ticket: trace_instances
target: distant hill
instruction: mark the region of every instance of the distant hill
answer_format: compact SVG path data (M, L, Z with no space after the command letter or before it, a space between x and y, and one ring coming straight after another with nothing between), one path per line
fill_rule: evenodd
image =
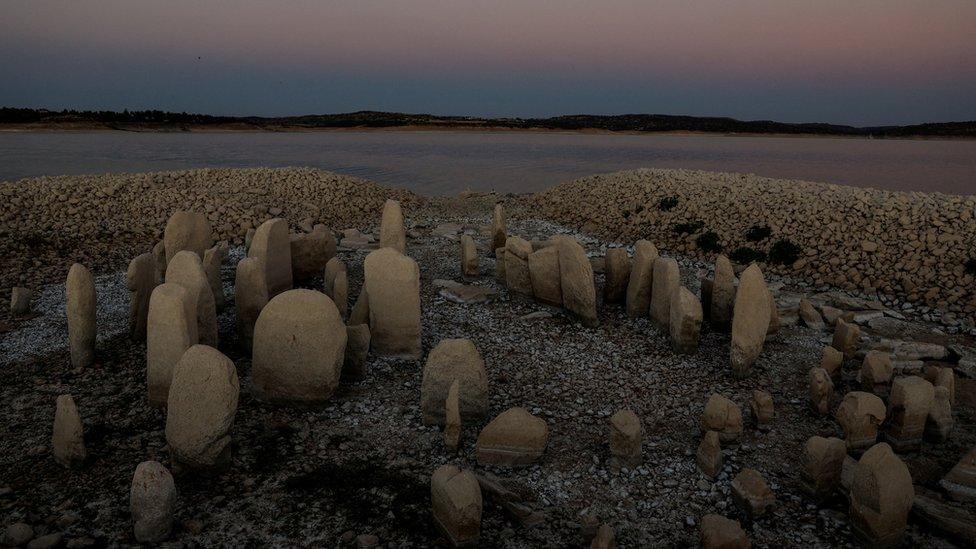
M352 113L279 117L231 117L157 111L89 111L0 108L0 129L112 129L130 131L187 131L213 129L268 131L297 131L321 129L417 127L435 129L486 129L647 132L680 132L854 136L886 138L917 137L976 138L976 121L937 123L897 126L859 127L820 123L786 123L766 120L744 121L722 117L699 117L650 114L602 115L570 115L545 118L489 118L361 111Z

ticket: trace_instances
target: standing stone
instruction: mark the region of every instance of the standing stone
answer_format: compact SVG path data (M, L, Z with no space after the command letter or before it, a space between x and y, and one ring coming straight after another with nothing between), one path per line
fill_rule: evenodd
M397 251L402 254L405 254L406 244L406 233L404 225L404 220L400 204L397 200L388 199L385 203L382 214L380 232L380 248L388 247Z
M669 314L670 318L670 332L672 347L676 353L690 355L696 353L698 349L703 312L701 304L692 292L682 286L675 287L675 293L672 297Z
M871 392L884 398L888 396L892 380L893 372L893 366L891 360L890 355L881 351L870 351L864 358L860 372L860 377L861 389L867 392Z
M279 294L292 288L293 282L290 238L287 221L280 218L274 218L265 222L258 227L246 256L261 259L264 266L269 298L273 298Z
M716 514L704 515L701 522L700 537L701 544L704 549L749 549L751 545L749 539L738 521L732 520Z
M811 407L816 414L825 415L829 413L834 386L832 381L829 375L825 369L818 367L812 367L809 372L809 391Z
M815 330L821 331L827 328L821 315L807 298L802 298L799 303L798 314L804 325Z
M736 443L741 436L743 431L741 411L737 405L722 395L713 392L705 407L701 420L703 431L717 431L722 443Z
M596 293L593 269L584 249L575 238L562 235L552 237L559 254L559 269L563 306L569 311L579 318L583 325L589 327L596 327L599 323L596 310Z
M943 442L948 440L954 426L954 420L952 415L951 402L948 389L943 386L938 386L934 388L934 397L926 420L925 431L925 437L936 442Z
M712 478L716 478L721 471L723 466L723 457L719 435L717 431L707 431L698 447L696 455L696 463L702 473Z
M757 265L752 264L742 273L740 284L736 293L732 325L731 359L733 375L739 379L750 374L753 363L758 359L764 344L770 317L768 291L761 271Z
M221 276L221 266L224 258L223 249L219 246L215 246L205 251L202 263L214 300L215 308L218 310L222 309L225 303L225 298Z
M186 350L197 342L197 327L195 306L187 289L177 283L164 283L153 290L150 300L147 325L147 381L149 402L151 406L160 408L166 405L174 368Z
M170 261L167 268L166 277L167 283L179 284L187 290L189 298L196 312L198 342L212 346L217 346L218 328L215 304L213 294L200 257L190 251L184 251L176 254Z
M719 254L716 259L715 266L715 275L712 285L712 291L711 308L709 314L710 321L719 331L728 332L731 327L736 294L735 279L734 271L731 263L726 256Z
M165 434L172 462L177 469L212 471L230 464L231 448L231 431L236 414L239 394L239 381L234 363L216 349L205 345L195 345L186 351L175 367L167 403Z
M69 468L81 466L87 457L87 453L84 442L83 429L81 418L72 396L67 394L57 397L52 439L52 452L56 461L65 467Z
M365 378L367 357L370 343L370 332L367 324L363 323L361 324L346 326L347 340L344 356L344 360L341 378L344 381L357 381Z
M491 229L492 240L491 241L491 249L496 250L504 247L507 239L506 216L502 204L495 204Z
M17 316L29 314L31 310L31 303L33 296L32 292L29 289L21 287L14 287L11 291L10 311L12 315Z
M494 249L495 257L495 278L497 282L506 283L507 279L506 277L505 262L506 253L504 247Z
M310 233L290 235L290 249L292 276L294 281L307 281L320 275L330 260L337 254L337 243L333 234L325 225L317 224Z
M165 227L163 239L167 266L179 251L190 251L196 254L202 260L205 250L213 246L212 229L209 222L204 214L187 211L176 211L170 217Z
M473 238L466 234L461 236L460 241L460 253L461 275L467 277L476 277L479 273L479 264L476 246Z
M769 322L767 329L767 336L778 332L780 325L778 306L772 291L767 291L770 315Z
M634 469L642 463L642 446L643 430L640 420L632 410L620 410L610 418L611 431L610 436L610 448L613 459L618 466L624 466Z
M445 422L444 437L445 445L449 452L455 453L458 449L461 429L460 402L460 380L454 379L450 387L445 403Z
M941 486L945 489L951 498L958 501L971 501L976 500L976 448L973 448L970 452L963 456L960 460L940 482Z
M635 245L635 256L628 282L626 298L626 308L628 317L633 319L643 317L649 314L652 286L654 261L659 257L657 249L652 243L646 240L639 240Z
M345 317L348 311L348 292L347 271L339 271L334 279L332 287L332 298L341 317Z
M630 259L625 248L613 248L606 251L605 262L604 285L604 301L607 303L618 303L625 300L630 277L631 265Z
M156 284L162 284L165 280L165 272L167 264L164 241L160 240L153 248L152 253L155 265Z
M935 376L935 379L933 383L936 387L945 387L948 392L949 404L955 404L955 376L952 368L939 368Z
M340 272L347 272L347 266L339 257L333 257L326 262L323 278L324 280L324 293L335 301L333 294L333 288L336 278Z
M339 382L347 336L345 328L333 302L322 293L304 289L288 290L272 299L259 314L254 331L252 381L256 396L261 399L272 402L297 405L309 405L320 404L329 398Z
M861 457L855 470L850 497L850 519L854 533L872 547L888 547L897 545L903 536L915 495L911 476L907 467L892 451L888 444L880 443L872 447Z
M365 287L364 283L347 320L347 325L369 324L369 303L368 294Z
M550 246L529 254L527 261L531 284L531 294L538 300L552 306L561 307L563 303L560 274L559 253L556 247Z
M422 353L421 340L420 271L415 261L391 248L382 248L369 253L364 261L365 287L368 294L369 319L372 350L380 355L419 359Z
M149 302L152 292L157 287L155 261L150 253L145 253L136 257L129 263L126 275L126 284L129 291L129 330L130 338L134 341L145 341L146 336Z
M505 251L505 263L504 268L507 288L511 291L531 297L533 293L532 282L527 259L532 252L532 245L527 241L519 237L509 236L506 242Z
M774 417L774 405L772 396L769 392L760 390L753 390L750 402L750 409L756 425L759 429L768 429Z
M918 376L898 377L892 384L889 407L889 420L886 433L886 441L899 453L916 450L921 446L926 422L934 397L934 388L931 383Z
M445 411L444 406L451 384L457 379L461 384L459 397L460 413L463 421L480 421L486 415L488 407L488 382L484 363L478 350L470 339L447 339L442 341L430 352L423 370L421 390L421 405L424 423L442 425L445 421Z
M249 252L254 236L256 233L256 228L251 227L246 230L244 241L244 251L246 255Z
M480 530L483 504L481 490L476 476L471 471L462 471L452 465L442 465L432 474L431 483L432 515L440 531L446 536L453 547L474 547L479 546Z
M479 464L511 467L529 465L535 462L542 456L548 441L548 427L545 421L531 414L523 408L509 408L497 416L481 430L476 445L476 458Z
M264 267L261 259L252 257L241 260L237 265L235 280L235 295L236 323L239 337L246 350L251 351L252 345L254 326L261 311L269 300Z
M659 257L654 260L653 269L650 308L650 319L659 330L669 331L670 325L670 314L671 300L680 284L680 274L677 262L672 258Z
M733 500L749 517L754 518L762 516L775 505L775 498L761 474L756 470L749 468L743 468L733 480L731 484Z
M839 379L842 372L842 367L844 360L844 356L842 352L835 349L831 346L825 346L822 352L821 366L828 374L833 379Z
M133 476L130 491L130 510L133 522L134 535L137 542L146 544L157 543L166 539L171 531L177 498L177 494L173 477L163 465L155 461L144 461L137 466Z
M854 358L860 338L860 328L856 325L847 323L842 319L838 319L835 326L835 330L832 341L831 346L843 353L846 359L850 359Z
M846 456L846 446L843 440L834 437L828 438L814 436L809 438L805 444L802 457L801 484L805 490L809 494L819 503L828 499L837 492L840 486L844 460Z
M74 368L83 368L91 366L94 361L96 333L96 294L93 277L90 271L81 264L76 263L70 268L66 282L66 307L71 363Z
M836 413L836 417L844 431L848 450L852 453L858 453L874 445L877 440L877 430L886 417L886 409L882 400L874 394L856 391L852 391L846 394Z

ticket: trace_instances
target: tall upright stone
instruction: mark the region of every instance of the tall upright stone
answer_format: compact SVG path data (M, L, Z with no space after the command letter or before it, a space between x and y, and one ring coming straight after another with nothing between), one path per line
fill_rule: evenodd
M696 463L700 471L711 478L715 478L721 471L724 463L719 435L717 431L709 430L704 433L696 453Z
M558 247L548 246L528 255L527 261L531 283L531 294L538 300L552 306L561 307L563 303L561 284Z
M534 293L527 259L532 252L532 245L527 241L519 237L509 236L506 242L504 268L506 280L506 285L510 291L531 297Z
M886 409L882 400L874 394L856 391L852 391L846 394L836 413L836 417L842 428L844 430L848 451L852 453L859 453L872 446L877 442L877 430L886 417Z
M472 341L468 339L447 339L442 341L430 352L423 370L421 390L421 406L424 424L445 424L445 411L444 406L451 384L456 380L460 381L459 400L461 419L465 421L480 421L486 415L488 407L488 382L483 359Z
M332 257L326 264L323 277L324 281L324 292L328 297L333 297L333 289L335 278L337 277L339 272L347 272L347 265L338 257Z
M147 381L149 404L154 407L162 407L166 405L174 368L185 351L197 342L197 328L195 303L186 288L176 283L165 283L156 287L151 294L147 325Z
M347 271L341 271L337 273L332 286L332 298L339 312L340 316L344 318L347 314L348 310L348 290Z
M726 256L720 254L716 257L715 268L715 276L713 280L711 307L709 314L710 322L720 331L728 332L731 328L734 306L736 297L735 276L732 265Z
M231 451L231 432L237 409L239 394L239 383L235 365L231 360L214 348L204 345L194 345L185 352L175 367L167 404L165 434L173 465L179 469L213 471L223 468L230 463Z
M633 319L643 317L649 314L652 287L654 262L659 256L657 249L652 243L646 240L639 240L635 245L635 256L628 283L626 298L626 308L628 317Z
M683 286L677 286L670 302L670 332L672 347L676 353L692 355L698 351L700 332L703 312L701 304L695 295Z
M80 466L87 457L87 453L84 442L82 421L76 405L71 395L64 394L57 397L55 416L52 435L52 453L58 463L69 468Z
M196 312L198 342L212 346L217 346L218 328L216 310L213 294L200 257L189 251L184 250L176 254L168 264L166 276L167 283L179 284L185 288Z
M322 293L304 289L295 289L283 293L270 300L258 317L254 331L252 371L252 381L256 397L271 402L295 405L316 405L327 401L339 383L347 337L346 329L333 302Z
M146 544L162 542L170 535L177 501L177 493L173 477L163 465L155 461L144 461L137 466L132 479L130 491L130 511L133 523L134 536L137 542Z
M152 255L154 260L155 266L156 284L163 284L165 277L165 272L167 264L165 246L164 241L160 240L152 249Z
M844 460L847 455L844 441L835 437L828 438L813 436L808 439L804 446L801 462L801 484L807 493L811 495L818 503L827 500L837 492L840 486Z
M252 346L254 326L261 311L269 300L264 267L261 259L250 257L240 261L236 268L235 289L236 324L239 338L246 350L250 351Z
M380 355L418 359L421 355L421 334L420 274L417 262L391 248L381 248L368 254L364 262L365 286L368 297L372 350Z
M577 317L585 327L596 327L599 323L596 310L596 293L593 269L584 249L575 238L563 235L553 237L559 256L559 267L563 306Z
M605 262L603 295L605 303L617 303L625 301L631 270L631 261L625 248L613 248L606 251Z
M290 250L293 281L307 281L320 275L326 267L327 263L337 254L337 242L332 232L325 225L317 224L310 233L302 234L295 234L290 236Z
M491 249L496 250L505 246L507 237L506 216L502 205L499 203L494 207L491 231Z
M157 285L155 262L151 253L144 253L131 260L128 266L126 274L126 285L129 292L129 330L130 338L134 341L145 341L147 325L149 302L152 292Z
M474 239L469 235L465 234L460 237L460 263L462 276L469 277L476 277L479 273L479 266L477 250Z
M479 545L481 521L483 504L480 486L476 476L470 471L463 471L452 465L442 465L432 474L431 483L432 514L435 523L453 547L475 547Z
M908 515L913 503L915 495L911 475L904 462L895 455L888 444L880 443L868 449L857 463L850 495L850 516L852 528L856 535L872 547L889 547L897 545L903 537L907 524Z
M388 247L397 251L402 254L405 254L406 248L406 234L403 215L400 204L397 200L387 199L384 205L381 221L380 236L380 248Z
M202 264L214 299L215 308L218 310L222 309L225 303L225 298L221 276L221 268L224 257L224 251L219 245L207 249L204 253Z
M187 211L176 211L170 217L165 227L163 240L166 258L166 266L181 251L190 251L196 254L202 260L205 250L213 246L213 232L207 217L202 213Z
M753 365L761 353L766 337L770 316L770 304L767 287L760 268L754 263L742 273L739 286L736 293L732 324L731 360L733 375L738 378L749 376Z
M274 218L265 222L258 227L255 233L250 247L247 253L247 257L253 257L261 259L265 269L265 277L268 288L269 299L292 288L293 282L290 238L287 221L280 218Z
M886 441L899 453L917 450L921 445L926 423L933 402L935 390L932 384L919 376L906 376L895 379L892 385L889 404L889 419L886 432Z
M659 257L654 261L653 268L650 308L650 317L653 324L661 330L668 332L670 328L670 310L671 300L680 283L680 272L676 260L672 258Z
M70 268L66 282L66 311L70 352L72 366L76 368L83 368L91 366L94 361L96 334L96 292L91 272L81 264L76 263Z

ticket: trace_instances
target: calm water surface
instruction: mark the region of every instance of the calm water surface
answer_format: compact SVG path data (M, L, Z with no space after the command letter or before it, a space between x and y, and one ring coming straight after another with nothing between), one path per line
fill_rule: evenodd
M204 167L313 166L409 189L428 195L453 194L465 189L510 192L532 192L585 175L642 167L681 168L753 173L765 176L828 182L855 186L912 191L935 191L957 194L976 194L976 141L886 140L682 135L592 135L555 133L383 132L298 133L0 133L0 181L43 175L154 171Z

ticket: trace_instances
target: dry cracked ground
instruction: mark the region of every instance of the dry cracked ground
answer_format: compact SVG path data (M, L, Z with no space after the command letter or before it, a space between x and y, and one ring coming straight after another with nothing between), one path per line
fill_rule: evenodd
M485 360L490 385L489 414L484 422L464 425L458 455L446 452L439 427L423 426L419 406L422 362L370 358L364 382L343 383L327 408L314 410L275 408L256 401L250 391L250 359L237 349L232 303L233 265L242 252L235 249L222 273L228 304L221 315L220 349L237 363L242 390L233 436L233 465L219 477L178 478L177 522L169 542L177 546L341 546L366 533L388 547L445 546L431 521L429 477L435 468L448 462L496 478L519 496L528 515L516 517L486 497L480 543L493 547L568 547L581 545L596 521L612 524L621 547L696 546L700 517L713 512L740 519L754 546L842 546L855 544L842 498L817 507L800 489L798 456L811 435L843 436L836 420L809 412L807 370L818 362L828 334L796 324L789 310L799 292L819 291L774 278L785 326L767 342L752 378L733 380L728 361L729 338L704 326L699 353L690 357L673 354L668 339L645 319L629 320L620 305L600 306L600 327L586 329L560 311L511 295L495 281L482 216L437 219L413 216L408 252L421 266L425 354L444 338L472 338ZM73 546L135 545L128 506L129 486L136 464L152 458L168 465L163 412L148 407L145 386L145 346L127 340L124 277L118 274L99 277L99 340L95 367L79 371L70 368L63 317L63 287L49 286L36 304L41 316L12 320L3 335L0 374L0 516L4 524L30 523L36 535L61 534L60 542ZM693 454L701 438L699 419L709 394L723 392L746 412L753 389L769 390L776 405L771 429L760 431L748 422L740 446L726 449L724 471L714 481L698 472ZM474 458L474 441L487 420L511 406L523 406L547 421L551 434L544 456L535 466L512 470L478 466ZM974 443L975 382L960 377L957 383L956 430L951 441L904 456L916 484L937 490L939 480ZM483 275L467 282L497 291L492 302L463 304L444 299L434 279L460 279L457 235L433 228L450 221L477 235ZM82 413L89 459L81 470L65 470L52 459L49 448L56 396L71 392ZM609 459L609 418L623 407L635 411L644 425L643 466L614 472ZM773 513L751 522L733 505L729 482L745 466L761 471L777 498ZM952 541L912 516L905 544L950 547ZM563 229L540 220L509 222L509 233L542 239ZM366 250L339 250L350 269L350 301L358 295ZM708 265L680 258L683 282L695 292ZM833 408L852 386L855 364L847 364L844 381L836 387ZM609 243L580 236L592 257L601 257ZM918 332L938 338L937 327L913 323Z

